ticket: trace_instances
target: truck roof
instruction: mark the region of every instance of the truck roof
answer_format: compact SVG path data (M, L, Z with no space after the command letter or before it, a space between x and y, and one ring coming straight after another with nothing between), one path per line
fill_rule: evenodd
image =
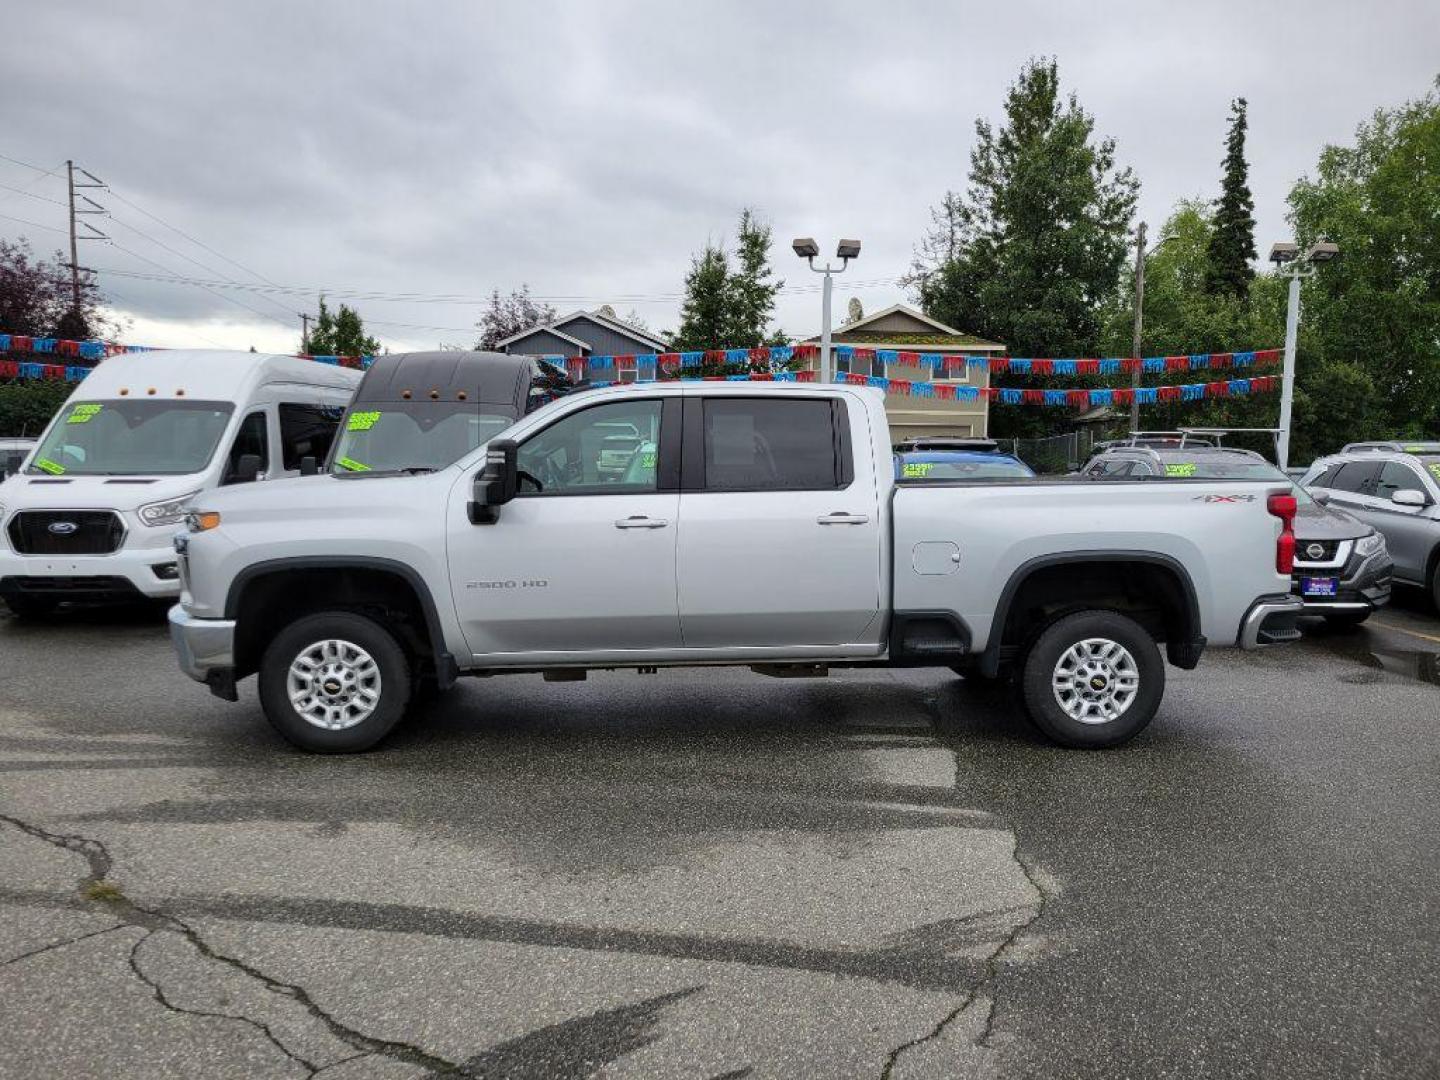
M114 398L123 394L143 396L153 387L158 396L173 397L180 391L190 399L234 401L242 400L266 383L284 382L352 389L361 381L361 372L286 355L214 350L157 350L143 353L122 354L102 361L78 386L74 395L81 399Z
M505 405L512 408L517 400L523 401L538 363L535 357L482 351L443 350L375 356L354 399L355 405L434 400L448 401L465 400L481 404Z

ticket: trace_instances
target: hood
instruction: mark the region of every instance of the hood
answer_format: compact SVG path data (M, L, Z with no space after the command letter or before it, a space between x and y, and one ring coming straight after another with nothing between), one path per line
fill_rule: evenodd
M435 473L416 475L379 475L350 479L323 474L235 485L201 493L191 504L195 509L219 511L224 519L256 521L276 520L294 523L314 518L324 519L339 514L365 515L379 513L415 514L423 506L429 506L432 498L441 502L457 478L454 470L445 469Z
M109 509L125 512L133 512L146 505L175 499L195 491L203 485L203 473L182 476L118 477L94 476L42 476L18 475L10 477L0 487L0 499L8 511L30 508L70 509Z
M1295 517L1294 526L1297 542L1355 539L1367 535L1373 531L1370 526L1341 510L1310 502L1300 506Z

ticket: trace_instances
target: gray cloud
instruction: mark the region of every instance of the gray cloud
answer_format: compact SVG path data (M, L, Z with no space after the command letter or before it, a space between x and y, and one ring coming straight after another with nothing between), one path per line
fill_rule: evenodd
M472 3L49 3L8 13L5 91L0 98L0 153L47 167L72 156L129 199L277 283L477 297L524 281L565 309L610 300L622 311L635 306L655 328L672 327L690 252L731 230L740 205L758 205L776 226L778 271L790 284L778 314L787 331L810 332L819 320L815 280L787 251L791 235L863 237L865 254L837 289L840 302L856 292L871 309L892 302L933 202L964 183L976 116L999 119L1005 90L1028 55L1057 55L1063 76L1142 180L1141 215L1157 228L1177 198L1215 193L1229 99L1251 100L1250 156L1261 247L1286 234L1284 195L1326 142L1343 141L1374 108L1423 94L1440 68L1440 6L1419 0L1360 9L1351 3L1075 4ZM235 345L293 346L293 332L196 288L101 275L142 328L170 319L172 338L192 329ZM468 340L468 333L403 327L468 327L478 315L474 304L356 302L392 348ZM216 276L127 230L128 222L228 277L255 280L112 198L112 237L180 275ZM62 208L0 190L0 213L61 226ZM232 295L294 328L308 297ZM150 273L154 268L117 249L86 245L83 259L97 266ZM43 251L64 237L0 219L0 236L28 235ZM0 160L0 183L23 188L35 174ZM30 190L57 199L64 185L44 178Z

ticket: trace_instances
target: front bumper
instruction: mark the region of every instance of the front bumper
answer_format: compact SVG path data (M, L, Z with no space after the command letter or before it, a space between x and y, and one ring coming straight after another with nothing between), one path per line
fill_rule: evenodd
M1253 604L1242 621L1237 638L1237 645L1242 649L1250 650L1268 645L1279 644L1298 639L1301 635L1296 623L1297 617L1304 612L1305 606L1298 597L1271 596L1261 598Z
M111 554L83 556L41 556L19 555L9 550L0 550L0 589L16 592L47 592L64 600L107 601L146 599L162 600L179 598L180 590L176 555L167 538L164 546L123 548Z
M206 683L215 691L219 685L233 687L235 621L231 620L197 618L188 614L178 603L168 613L171 638L181 670L194 680Z
M1394 563L1387 551L1382 550L1368 557L1352 556L1342 568L1317 568L1298 565L1293 575L1292 594L1303 601L1306 614L1322 614L1328 612L1354 612L1369 611L1389 603ZM1336 595L1323 597L1305 597L1301 595L1301 581L1302 577L1332 577L1337 579Z

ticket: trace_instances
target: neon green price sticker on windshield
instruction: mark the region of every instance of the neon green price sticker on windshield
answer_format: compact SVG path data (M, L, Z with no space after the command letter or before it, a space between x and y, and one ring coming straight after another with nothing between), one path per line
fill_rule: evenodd
M35 466L45 472L51 475L61 475L67 471L64 467L45 458L36 459Z
M656 468L658 455L652 450L641 454L640 468L648 470Z
M925 462L914 462L910 463L904 463L902 467L902 478L924 478L928 476L933 469L933 463Z
M1195 463L1167 463L1165 467L1165 475L1168 477L1193 477L1196 472L1196 467Z
M66 419L66 424L79 424L88 423L91 419L102 411L103 405L95 403L79 404L74 407Z
M347 457L341 457L336 460L336 464L347 470L353 472L360 472L371 471L370 467L363 463Z
M365 411L352 413L347 422L347 431L351 432L366 431L370 430L382 415L382 411Z
M1428 469L1432 476L1439 480L1440 480L1440 463L1429 463Z

